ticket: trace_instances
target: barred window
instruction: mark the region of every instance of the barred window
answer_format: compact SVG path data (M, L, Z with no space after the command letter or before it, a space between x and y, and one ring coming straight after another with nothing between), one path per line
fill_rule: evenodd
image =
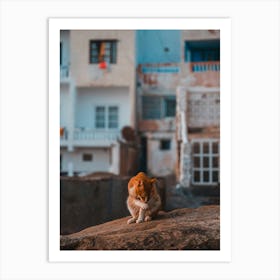
M114 64L116 63L117 51L117 41L115 40L90 40L89 61L91 64L95 64L106 61L107 62Z
M195 139L192 143L192 183L195 185L215 185L219 183L219 174L220 168L219 161L220 157L219 152L219 141L214 139Z

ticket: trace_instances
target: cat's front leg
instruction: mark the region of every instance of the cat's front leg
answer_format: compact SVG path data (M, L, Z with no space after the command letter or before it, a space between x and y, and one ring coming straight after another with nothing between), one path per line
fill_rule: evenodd
M140 209L138 217L138 220L137 218L136 223L142 223L144 220L145 214L145 210L141 208Z
M150 206L146 203L142 202L139 200L135 200L134 203L136 206L140 207L140 209L145 210L147 210L149 207Z
M130 218L127 222L127 224L135 223L137 219L137 217L134 217Z

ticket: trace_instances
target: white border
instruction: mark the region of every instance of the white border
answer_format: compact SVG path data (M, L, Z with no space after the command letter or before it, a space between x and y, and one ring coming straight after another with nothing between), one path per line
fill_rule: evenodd
M49 21L49 261L56 262L132 262L142 261L149 262L157 261L158 262L227 262L231 261L231 163L231 74L231 21L227 18L212 19L160 18L114 18L112 21L107 18L83 19L65 19L51 18ZM99 29L112 29L127 30L128 25L130 30L145 29L191 29L195 30L204 29L220 29L221 33L221 83L220 87L221 97L221 188L221 246L219 251L60 251L60 241L59 236L60 226L59 213L60 209L59 164L59 115L60 77L58 64L59 58L60 29L72 30L77 29L83 30L96 29L97 25Z

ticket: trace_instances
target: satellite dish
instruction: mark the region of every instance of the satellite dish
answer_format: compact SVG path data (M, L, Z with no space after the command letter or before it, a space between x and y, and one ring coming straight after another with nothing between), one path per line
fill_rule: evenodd
M136 141L136 138L134 129L129 126L126 126L122 128L121 132L122 138L128 142L132 142Z

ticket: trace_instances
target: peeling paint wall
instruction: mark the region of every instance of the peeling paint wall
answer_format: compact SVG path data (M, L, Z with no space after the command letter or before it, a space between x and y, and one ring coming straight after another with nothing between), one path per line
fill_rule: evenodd
M163 94L167 94L174 93L177 85L178 85L180 77L180 68L178 63L165 63L163 64L142 64L138 65L137 72L137 78L138 84L140 84L143 91L144 92Z
M185 45L186 41L219 40L220 36L219 30L185 30L181 31L180 46L180 61L175 61L168 63L146 63L137 65L137 94L138 102L140 109L142 106L141 101L142 96L176 96L176 91L178 88L176 103L176 117L169 119L152 115L153 119L146 119L141 113L141 108L138 112L138 128L140 133L147 136L147 140L148 150L147 154L148 162L148 168L151 173L160 174L167 172L171 172L177 174L177 179L185 186L190 186L191 178L191 146L190 141L192 138L215 137L219 136L220 104L220 61L188 62L193 60L185 59ZM160 151L159 146L159 135L163 133L172 137L171 151L167 152ZM143 104L147 103L144 98ZM153 108L156 106L149 106Z
M205 139L207 141L220 138L220 93L219 88L190 87L192 88L177 87L177 121L176 138L179 148L177 151L178 165L177 174L177 179L183 187L190 187L192 180L192 171L193 167L192 152L192 142L196 140L201 141L201 139ZM202 164L202 158L200 157L200 167ZM208 154L211 155L211 149Z
M158 132L156 133L149 133L147 139L147 146L148 168L148 173L149 173L155 176L163 176L171 174L175 174L176 166L176 144L175 133L171 132ZM170 141L170 148L165 150L163 146L161 141Z
M176 127L176 123L175 118L163 118L165 119L157 120L140 120L139 123L139 131L144 132L159 132L157 131L165 132L163 131L175 132Z

